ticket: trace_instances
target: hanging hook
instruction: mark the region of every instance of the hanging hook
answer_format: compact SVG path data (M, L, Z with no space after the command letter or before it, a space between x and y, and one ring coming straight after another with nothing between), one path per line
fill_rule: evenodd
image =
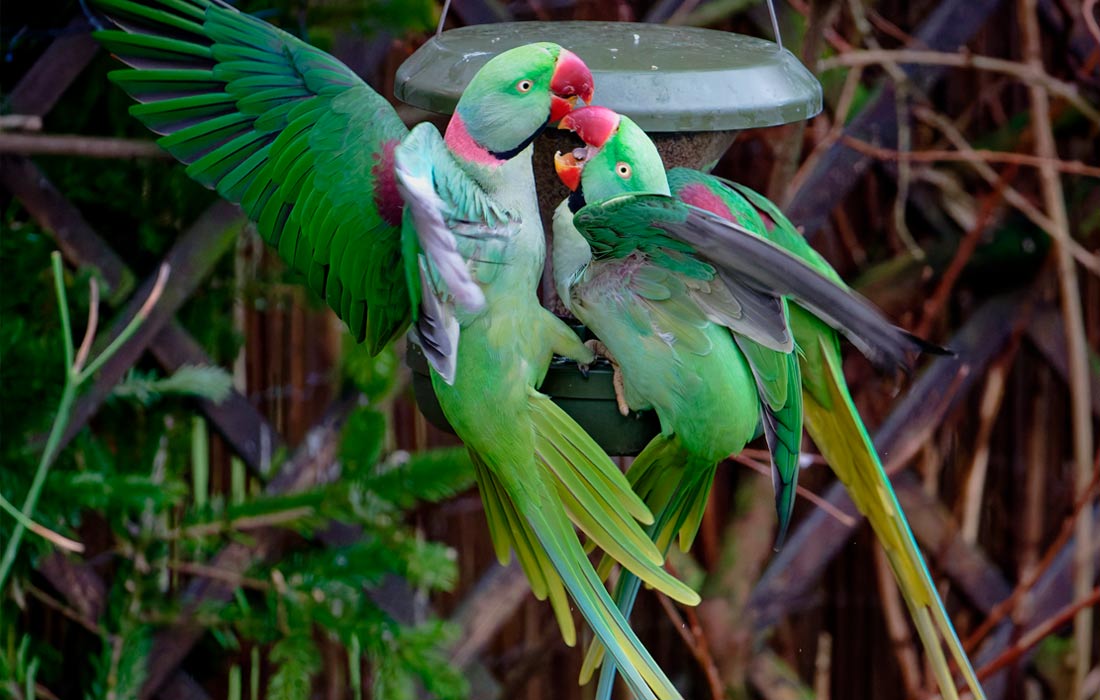
M774 6L773 0L766 0L772 25L775 42L781 50L783 46L777 16ZM447 0L448 5L451 0Z
M451 2L451 0L445 0L436 32L436 37L440 36L443 31L444 26ZM774 13L773 15L773 24L774 22Z

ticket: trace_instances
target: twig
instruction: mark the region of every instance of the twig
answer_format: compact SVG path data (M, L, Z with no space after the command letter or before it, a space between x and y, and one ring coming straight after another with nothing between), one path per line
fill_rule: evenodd
M822 34L824 38L830 45L835 50L841 53L854 50L852 45L832 27L829 26L824 28ZM809 19L811 12L809 4L804 0L788 0L788 4L800 14Z
M960 535L963 540L971 544L977 543L982 512L982 503L988 469L992 431L1004 397L1006 375L1018 348L1018 341L1012 344L1008 353L994 364L988 372L979 410L979 426L975 439L975 452L966 479L963 491Z
M1085 0L1082 6L1082 12L1086 27L1099 46L1100 44L1100 24L1098 24L1094 11L1097 4L1097 0Z
M891 21L887 19L872 7L867 7L866 12L868 20L879 30L904 44L912 46L928 46L919 39L907 33Z
M104 632L95 621L86 617L73 608L68 606L31 584L27 584L26 589L30 595L67 618L83 627L96 636L105 636Z
M665 594L659 591L655 591L658 600L663 610L676 631L690 651L704 673L713 700L722 700L724 694L720 677L712 656L701 640L704 636L700 625L693 609L686 609L687 614L695 619L690 624L685 622L684 618Z
M265 580L244 576L241 572L193 562L177 561L169 561L165 564L170 568L181 573L226 582L236 587L247 587L257 590L266 591L271 589L272 584Z
M895 63L933 65L975 69L1009 75L1027 84L1040 87L1068 101L1092 122L1100 125L1100 113L1080 96L1076 85L1055 78L1046 73L1041 65L1027 64L1009 60L979 55L903 49L899 50L876 50L852 51L819 61L817 67L819 73L839 67L851 67Z
M855 527L857 521L811 491L801 486L796 486L796 493L819 508L846 527ZM759 474L770 478L771 474L769 467L746 456L743 453L730 458L734 461L748 467Z
M1019 419L1023 424L1017 424L1017 430L1025 435L1024 457L1025 469L1021 531L1021 549L1017 563L1017 580L1024 580L1030 577L1042 555L1042 546L1046 519L1047 473L1046 466L1052 462L1046 457L1050 449L1050 443L1045 428L1040 425L1040 417L1049 415L1053 380L1053 371L1046 370L1037 373L1037 384L1030 403L1030 413L1026 413Z
M972 158L961 159L991 185L995 185L1001 178L993 168L983 159L983 155L999 154L995 151L976 151L953 123L932 109L919 105L914 108L914 113L918 118L940 130L955 146L960 153L972 155ZM1004 199L1045 232L1052 237L1057 235L1052 221L1026 197L1007 184L1004 189ZM1100 257L1089 252L1075 240L1071 239L1067 242L1076 261L1100 277Z
M1029 650L1059 628L1084 611L1091 611L1092 607L1100 603L1100 587L1095 587L1089 594L1066 607L1019 639L1015 644L989 663L977 670L979 681L991 676L998 671L1012 664ZM1083 660L1081 665L1086 674L1088 670L1087 661ZM1073 697L1083 697L1078 694Z
M803 163L794 174L788 187L788 192L796 192L800 190L806 178L826 151L836 143L844 132L849 113L862 77L863 69L858 67L846 73L845 78L829 130L824 137L819 141Z
M5 114L0 116L0 130L8 130L29 131L36 132L41 130L42 126L42 116L35 114Z
M969 652L973 652L981 641L1007 616L1013 612L1025 594L1032 589L1048 569L1052 566L1058 555L1073 534L1076 523L1082 512L1090 502L1094 491L1100 483L1100 451L1095 458L1092 481L1086 493L1077 500L1073 512L1066 518L1058 535L1046 550L1043 557L1016 586L1010 595L992 608L984 621L965 639L964 648Z
M814 669L813 696L817 700L829 700L830 696L832 669L832 658L833 636L825 630L821 630L818 635L817 651L814 662Z
M1075 465L1075 494L1079 498L1088 492L1092 479L1091 471L1093 444L1089 382L1088 351L1076 268L1069 248L1065 243L1071 239L1063 189L1057 170L1048 161L1039 170L1046 213L1055 225L1054 252L1057 263L1067 347ZM1046 84L1032 81L1029 93L1031 106L1032 131L1038 155L1046 159L1057 159ZM1077 521L1074 584L1075 597L1082 598L1092 587L1094 574L1092 548L1092 511L1083 509ZM1019 0L1018 14L1021 26L1022 50L1027 66L1037 74L1043 72L1039 23L1035 0ZM1092 609L1083 606L1074 619L1075 656L1073 689L1075 693L1081 689L1088 669L1092 646Z
M60 448L62 437L70 421L73 405L79 387L136 332L161 294L168 276L167 265L162 265L155 285L138 313L107 348L84 369L79 368L76 364L61 254L55 251L51 256L52 269L61 325L65 362L65 381L53 423L33 479L20 511L27 520L31 520L47 476ZM16 525L0 559L0 592L6 583L23 537L28 528L21 519Z
M911 169L908 160L898 159L897 190L892 207L892 218L895 231L910 255L917 261L925 260L925 252L917 243L908 227L905 215L911 180ZM907 75L896 62L887 60L882 65L894 83L894 101L898 148L900 152L908 152L911 148L911 129L909 123L909 97L913 87ZM848 6L856 27L864 43L874 50L881 50L881 46L874 35L871 24L865 14L862 0L849 0Z
M80 383L93 376L98 369L103 366L134 333L149 316L152 310L162 295L170 273L170 265L165 261L160 266L153 286L148 296L136 314L119 334L85 369L77 370L77 378Z
M95 276L89 278L89 314L84 336L74 361L74 368L78 371L85 365L95 336L98 323L99 289Z
M82 543L63 536L34 521L25 515L1 494L0 497L0 508L12 516L15 520L33 533L50 542L60 549L77 553L83 553L85 548Z
M152 158L164 159L173 157L152 141L73 135L36 135L21 133L0 133L0 153L9 153L30 156L52 155L91 158L116 159Z
M885 160L927 162L969 162L975 159L987 162L1007 163L1039 168L1050 166L1057 171L1096 178L1100 178L1100 168L1088 165L1080 161L1068 161L1020 153L977 149L967 152L948 150L901 151L882 147L844 134L840 140L846 145L869 156Z
M259 515L241 517L225 522L202 523L185 528L177 528L169 531L164 535L165 539L193 539L225 533L275 526L302 519L314 512L312 507L306 506L300 506L281 511Z
M932 324L946 304L955 285L980 242L983 235L993 219L997 206L1001 201L1009 179L1015 175L1015 167L999 178L994 192L985 197L975 221L960 243L956 253L933 293L923 304L921 320L914 332L921 337L929 336Z

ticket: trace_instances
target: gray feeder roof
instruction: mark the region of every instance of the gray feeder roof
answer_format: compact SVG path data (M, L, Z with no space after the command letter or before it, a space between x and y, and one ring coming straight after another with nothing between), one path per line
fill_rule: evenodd
M819 82L793 54L769 41L728 32L653 24L601 22L521 22L472 26L449 30L425 43L398 69L395 96L414 106L441 113L451 113L464 87L477 70L495 55L510 48L537 41L554 41L579 55L592 71L596 87L594 103L610 107L633 118L645 130L661 132L733 130L777 125L807 119L822 110L822 94Z

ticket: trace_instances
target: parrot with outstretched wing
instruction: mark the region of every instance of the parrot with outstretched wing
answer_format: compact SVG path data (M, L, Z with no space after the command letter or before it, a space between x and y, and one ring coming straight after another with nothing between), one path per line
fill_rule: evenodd
M514 548L537 596L549 599L567 643L576 643L567 592L614 658L639 699L680 697L630 629L590 564L572 526L574 522L608 554L651 584L690 605L699 596L662 569L662 557L639 525L653 518L619 470L586 433L537 390L554 352L584 362L593 356L566 325L539 306L534 292L545 254L530 162L531 142L549 124L592 95L592 76L580 58L550 42L510 49L489 61L468 84L444 135L427 123L408 132L390 105L338 60L273 26L217 0L93 0L119 29L96 32L96 38L129 67L110 76L139 102L131 112L161 137L158 143L184 163L190 176L241 206L263 236L374 352L412 324L431 366L432 381L444 413L472 455L497 555L505 561Z
M880 368L905 367L907 351L948 352L891 325L875 308L848 288L823 258L812 249L771 202L748 189L690 169L675 169L666 175L653 143L633 122L604 108L590 107L571 113L561 125L578 132L587 146L555 159L560 177L574 192L556 215L554 231L555 276L561 295L582 321L612 326L635 322L633 309L624 319L594 310L601 300L626 294L621 281L614 292L601 291L593 282L601 268L640 257L665 270L693 270L695 279L709 279L729 292L729 297L708 295L706 303L696 300L687 319L702 316L735 332L739 349L760 346L744 355L754 372L776 474L781 475L780 459L798 448L798 435L774 441L768 415L777 374L763 371L754 351L796 348L798 372L785 377L789 388L801 387L801 410L812 438L870 522L885 549L945 698L958 697L940 641L946 642L975 698L985 697L931 579L893 490L849 395L841 368L838 332L845 335ZM684 471L684 452L654 457L639 454L641 474L628 473L660 523L665 505L677 501L658 491L650 495L662 469L668 470L666 491L695 487L676 476ZM668 361L651 356L627 366L635 349L604 339L621 368L628 403L643 378L630 378ZM625 571L615 594L627 614L638 586L624 587ZM703 421L707 412L738 410L721 403L694 407L694 420ZM600 698L608 698L615 670L606 665L601 675ZM598 644L592 645L584 670L590 674L602 659ZM666 293L643 285L649 305ZM577 296L592 295L591 304L576 306ZM681 345L678 336L664 338L670 349ZM663 429L677 418L661 416ZM676 434L661 435L656 440L674 441ZM713 309L712 299L722 299L721 308Z

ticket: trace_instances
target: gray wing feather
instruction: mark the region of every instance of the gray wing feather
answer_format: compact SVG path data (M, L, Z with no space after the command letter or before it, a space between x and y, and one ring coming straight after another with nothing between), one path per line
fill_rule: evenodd
M448 385L453 384L455 372L459 334L459 325L455 317L453 304L443 299L436 290L429 269L422 255L418 260L421 289L421 303L415 327L416 341L421 348L430 364Z
M741 226L694 207L687 207L689 211L685 221L676 224L658 223L673 236L690 244L706 259L720 269L723 278L766 294L789 296L845 336L878 367L889 370L908 367L907 351L915 350L944 354L950 352L926 342L895 326L865 298L825 277L800 259Z
M423 162L422 152L413 148L407 148L403 145L396 150L395 167L399 192L412 213L420 247L438 273L448 294L452 296L456 303L470 311L478 311L485 306L484 293L472 278L466 262L458 249L454 234L443 218L446 205L436 192L431 177L431 164Z

